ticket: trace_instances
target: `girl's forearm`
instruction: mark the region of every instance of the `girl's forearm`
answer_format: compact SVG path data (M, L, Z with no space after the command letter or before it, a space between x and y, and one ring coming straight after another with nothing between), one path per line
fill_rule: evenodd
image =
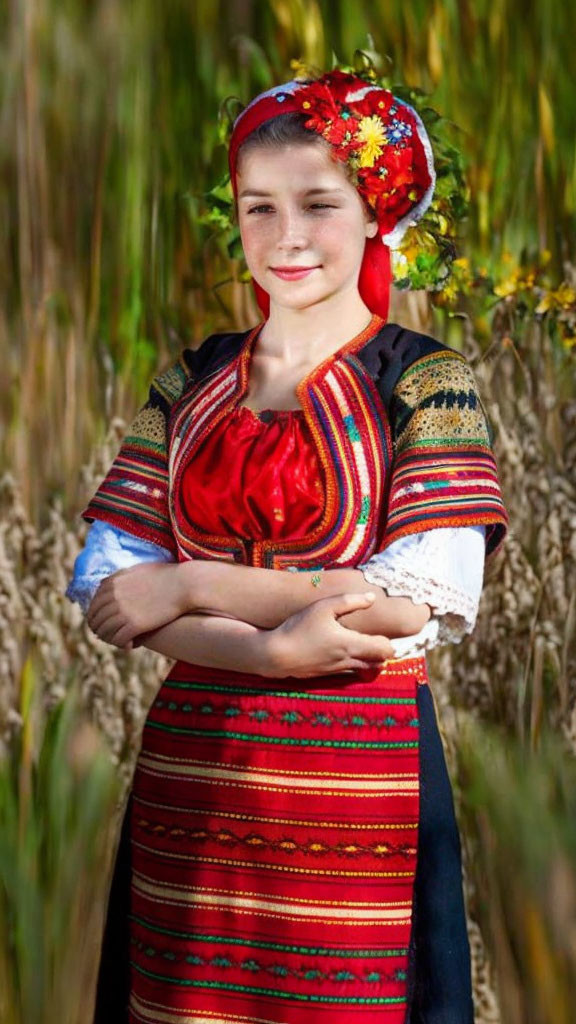
M186 614L159 628L136 637L136 645L147 647L170 658L209 667L229 669L239 672L255 672L264 676L273 662L267 639L268 631L236 619L202 614Z
M201 562L182 562L179 568L185 578L185 589L189 596L189 610L201 610L214 615L232 615L263 629L274 629L288 618L323 597L346 592L371 592L376 595L371 607L343 615L339 621L346 627L371 635L383 635L393 638L411 635L419 631L429 618L431 611L429 605L415 605L410 598L387 596L381 587L368 583L361 571L353 568L326 570L321 573L319 586L313 586L312 579L314 573L306 571L288 572L214 561Z

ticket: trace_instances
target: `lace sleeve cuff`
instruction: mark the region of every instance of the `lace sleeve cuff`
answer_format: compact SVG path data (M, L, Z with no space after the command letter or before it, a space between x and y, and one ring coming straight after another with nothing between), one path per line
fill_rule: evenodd
M408 656L444 643L458 643L474 629L482 586L485 546L483 526L434 529L399 539L358 567L367 581L384 589L388 595L409 597L417 604L429 604L434 614L418 634L392 641L397 658Z

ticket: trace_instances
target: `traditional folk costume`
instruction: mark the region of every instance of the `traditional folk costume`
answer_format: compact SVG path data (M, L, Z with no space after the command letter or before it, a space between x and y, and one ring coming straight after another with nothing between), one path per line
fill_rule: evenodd
M245 406L252 354L264 321L248 331L212 335L155 378L111 468L82 515L93 524L67 593L85 607L104 575L144 559L221 559L285 572L354 567L389 592L432 604L435 614L418 637L395 641L397 657L369 680L363 672L280 679L177 662L163 682L145 723L112 891L96 1019L144 1024L280 1024L473 1023L469 959L460 873L460 852L451 794L427 678L424 648L472 630L482 578L483 554L497 550L507 527L487 425L471 369L461 355L428 336L385 322L366 273L361 280L375 310L369 325L314 369L297 386L300 409L252 411ZM269 103L306 102L305 87L293 82L254 101L240 117L230 167L243 132L270 116ZM413 145L419 199L431 191L425 147ZM420 140L415 112L395 101L395 130L405 143L408 126ZM351 85L334 72L322 80L345 114ZM391 106L390 94L374 88L375 100ZM366 103L370 88L363 83L358 105ZM256 290L263 312L268 296Z

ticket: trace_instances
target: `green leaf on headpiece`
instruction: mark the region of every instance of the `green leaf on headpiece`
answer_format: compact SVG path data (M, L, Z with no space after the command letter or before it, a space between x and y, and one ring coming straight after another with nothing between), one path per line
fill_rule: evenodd
M245 106L239 98L233 95L229 95L220 103L217 120L218 134L219 141L223 144L227 144L231 135L234 121L244 108ZM236 111L230 108L234 102L237 106Z

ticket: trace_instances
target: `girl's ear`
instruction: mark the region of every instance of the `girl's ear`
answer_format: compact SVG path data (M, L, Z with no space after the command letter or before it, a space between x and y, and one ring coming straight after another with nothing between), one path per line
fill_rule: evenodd
M366 222L366 236L372 238L377 234L378 228L378 223L376 219L374 219Z

